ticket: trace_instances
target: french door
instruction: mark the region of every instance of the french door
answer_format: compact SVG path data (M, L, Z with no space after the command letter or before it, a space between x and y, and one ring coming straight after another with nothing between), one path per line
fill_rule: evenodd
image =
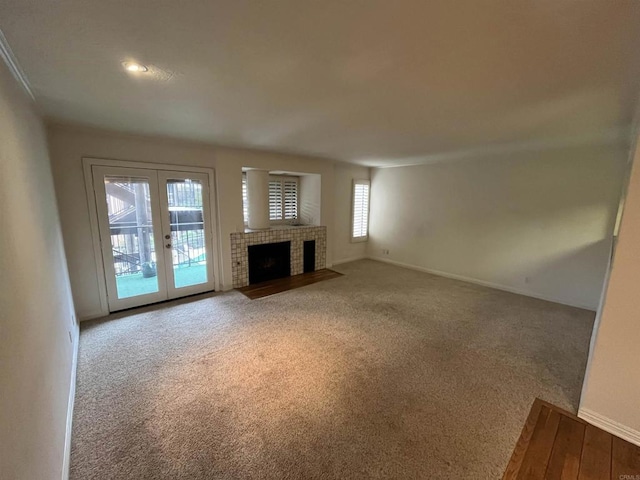
M92 172L109 308L111 312L212 290L214 286L212 254L212 227L210 223L209 179L207 174L187 172L92 165Z

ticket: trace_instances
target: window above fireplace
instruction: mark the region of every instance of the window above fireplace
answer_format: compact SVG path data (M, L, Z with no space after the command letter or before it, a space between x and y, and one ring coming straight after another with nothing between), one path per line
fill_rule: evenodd
M272 224L286 223L299 218L299 177L295 176L275 175L269 175L269 217ZM246 173L242 174L242 194L244 223L247 224L248 220L248 195Z
M298 190L299 182L298 177L292 177L271 175L269 181L269 212L271 221L293 220L298 218Z

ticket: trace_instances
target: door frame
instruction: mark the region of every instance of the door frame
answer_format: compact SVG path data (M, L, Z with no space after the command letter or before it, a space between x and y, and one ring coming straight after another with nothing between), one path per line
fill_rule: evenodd
M220 257L221 251L220 247L221 243L217 203L217 198L215 170L212 168L196 167L174 164L161 164L146 162L124 160L104 159L92 157L82 157L84 179L94 256L94 262L97 274L96 280L99 294L100 306L100 316L105 316L109 314L106 281L106 272L102 254L97 208L92 170L92 166L119 167L184 172L203 173L208 175L209 199L209 220L212 230L212 259L215 291L220 291L222 275L221 268L222 262Z

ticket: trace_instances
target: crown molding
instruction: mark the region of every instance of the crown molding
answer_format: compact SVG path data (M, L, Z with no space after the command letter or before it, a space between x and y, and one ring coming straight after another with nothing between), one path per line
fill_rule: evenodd
M35 98L28 80L17 60L1 29L0 31L0 56L4 61L11 73L31 99L35 101Z

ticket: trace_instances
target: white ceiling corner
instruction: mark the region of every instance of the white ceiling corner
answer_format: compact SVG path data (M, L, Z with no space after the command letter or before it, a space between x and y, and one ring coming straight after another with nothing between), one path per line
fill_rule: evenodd
M28 80L16 58L1 29L0 30L0 56L16 80L32 100L36 100L32 91Z

